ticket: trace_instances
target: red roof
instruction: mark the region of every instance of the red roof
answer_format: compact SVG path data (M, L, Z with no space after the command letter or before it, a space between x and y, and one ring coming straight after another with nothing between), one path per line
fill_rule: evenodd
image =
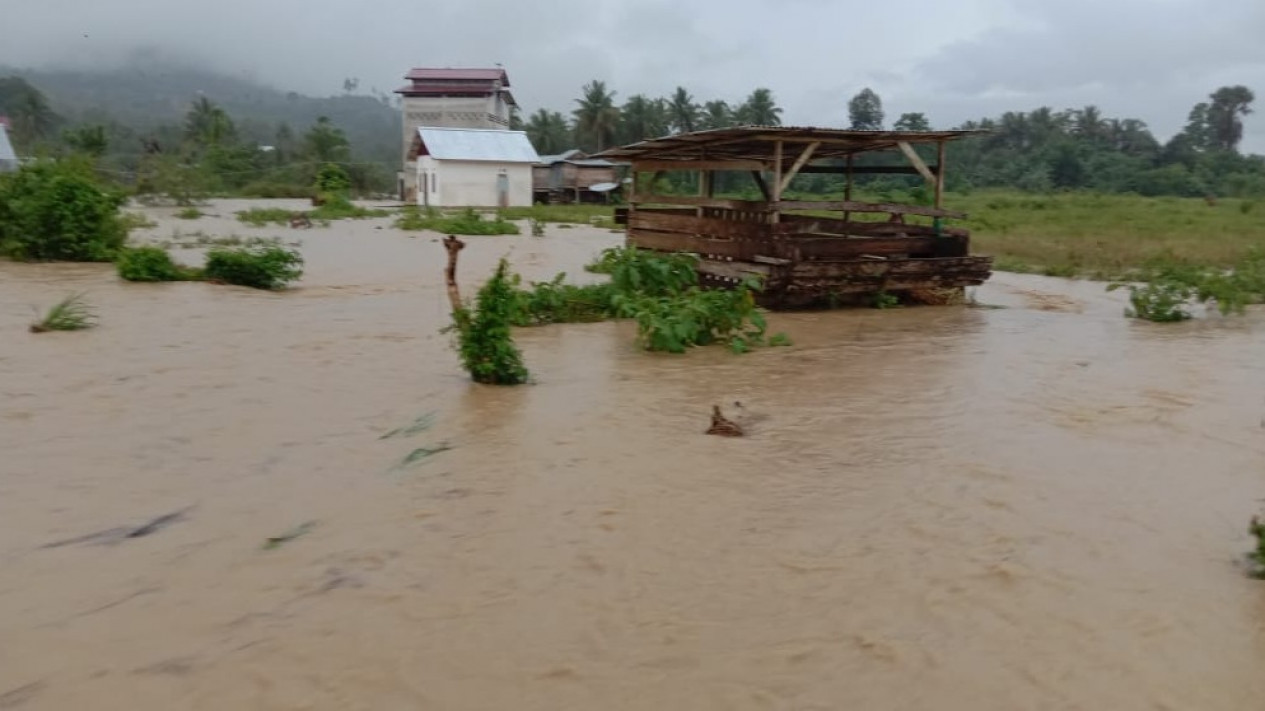
M405 75L406 79L414 81L441 80L500 81L505 86L509 86L507 74L503 68L469 68L465 69L457 68L414 68Z

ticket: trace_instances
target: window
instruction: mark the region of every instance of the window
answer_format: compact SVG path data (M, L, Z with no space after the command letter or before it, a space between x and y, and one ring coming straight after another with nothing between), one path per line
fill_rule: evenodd
M428 173L424 172L421 174L422 180L421 191L424 193L429 191Z
M432 192L437 193L438 191L438 177L437 173L431 173L431 186Z

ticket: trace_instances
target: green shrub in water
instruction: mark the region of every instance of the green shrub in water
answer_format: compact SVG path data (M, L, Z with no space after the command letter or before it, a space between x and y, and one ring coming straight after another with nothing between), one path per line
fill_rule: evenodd
M90 165L74 158L55 161L38 161L24 166L14 174L0 177L0 251L17 260L99 262L112 260L125 241L128 232L118 212L126 199L123 194L106 188L96 178Z
M252 245L238 248L213 248L207 254L204 276L208 280L261 289L276 290L301 277L303 259L298 252L273 245Z
M525 383L529 375L519 351L513 341L511 330L515 314L519 308L519 296L515 291L507 262L502 258L495 273L479 290L473 311L465 308L458 309L454 314L462 362L474 381L487 384L512 385Z
M126 248L119 253L115 263L119 276L128 281L149 282L196 280L202 277L198 270L176 264L167 251L159 247L146 246L144 247Z

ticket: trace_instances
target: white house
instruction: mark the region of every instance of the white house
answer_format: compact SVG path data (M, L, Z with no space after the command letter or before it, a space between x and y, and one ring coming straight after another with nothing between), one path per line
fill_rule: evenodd
M5 123L0 122L0 172L8 172L17 170L19 165L19 160L8 137Z
M410 150L410 158L416 162L417 205L440 207L494 207L531 206L533 197L532 168L540 159L525 132L504 130L436 127L420 127Z

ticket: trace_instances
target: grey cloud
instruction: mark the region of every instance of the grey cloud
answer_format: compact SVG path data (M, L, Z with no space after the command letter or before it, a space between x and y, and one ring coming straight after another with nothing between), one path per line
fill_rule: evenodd
M362 88L395 89L409 66L505 65L524 108L546 107L569 112L583 82L601 78L624 99L636 92L662 96L681 84L700 99L739 100L758 85L772 88L790 123L836 125L846 122L846 99L866 85L881 93L891 119L903 111L924 111L941 127L1007 110L1099 104L1109 114L1142 118L1164 135L1179 128L1190 106L1221 84L1244 83L1265 94L1265 4L1259 0L1224 0L1213 5L1197 0L906 0L895 13L889 3L830 0L555 0L535 4L516 0L381 0L359 6L303 0L222 0L212 3L183 0L0 0L0 17L21 19L22 31L8 34L0 52L0 64L68 63L100 66L119 60L131 48L148 44L234 74L246 74L287 89L322 95L339 91L344 77L359 77ZM1265 124L1259 115L1248 119L1245 146L1265 152Z

